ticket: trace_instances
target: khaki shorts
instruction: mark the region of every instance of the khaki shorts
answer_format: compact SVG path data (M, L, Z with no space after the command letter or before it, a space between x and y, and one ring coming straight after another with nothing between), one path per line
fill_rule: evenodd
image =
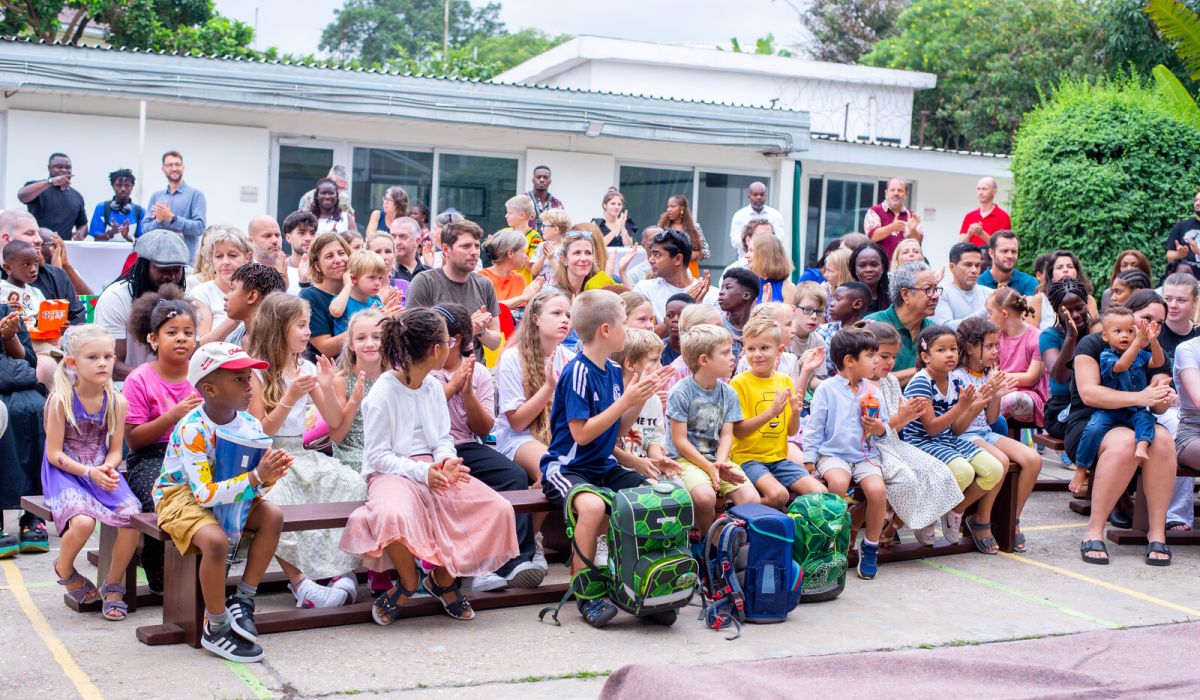
M866 460L850 463L840 458L832 456L819 456L816 466L816 475L823 478L828 470L837 469L849 473L856 484L869 476L883 477L880 463Z
M681 468L681 473L679 477L683 485L689 492L694 488L701 485L711 485L711 480L708 474L702 469L681 458L675 460ZM747 486L753 489L753 484L745 475L740 466L734 466L734 472L746 479L742 482L736 484L722 479L717 493L719 497L724 498L737 489Z
M158 516L158 526L169 535L181 554L185 556L200 554L200 550L192 545L192 540L198 531L208 525L221 526L210 509L199 506L189 486L185 485L177 485L166 489L162 498L156 506L156 512ZM251 514L258 503L257 498L251 506Z

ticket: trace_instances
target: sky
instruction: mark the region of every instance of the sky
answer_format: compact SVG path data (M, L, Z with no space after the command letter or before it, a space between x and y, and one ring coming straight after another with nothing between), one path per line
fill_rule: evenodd
M753 47L755 39L773 32L778 46L793 44L802 40L795 12L783 0L606 0L502 0L500 16L510 30L537 28L549 34L596 35L645 41L729 46L730 37L737 36L743 47ZM264 49L273 45L288 53L301 54L316 53L322 29L334 18L334 11L345 3L340 0L214 0L219 12L257 27L255 48ZM471 0L476 6L485 3Z

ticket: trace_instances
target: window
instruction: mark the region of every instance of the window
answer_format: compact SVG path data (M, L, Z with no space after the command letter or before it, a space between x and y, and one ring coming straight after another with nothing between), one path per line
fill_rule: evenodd
M804 244L804 267L811 267L816 265L821 253L827 244L850 232L860 232L867 210L884 199L888 180L870 180L842 179L828 176L816 175L808 178L808 208ZM908 206L913 200L915 183L908 180Z
M394 186L404 187L409 196L410 206L419 202L429 204L432 188L433 154L429 152L415 152L374 148L353 148L352 203L360 229L365 231L373 210L382 210L382 200L387 189Z
M314 188L317 181L327 175L333 163L334 153L333 148L315 148L280 144L279 149L279 168L277 188L277 221L281 224L287 216L296 210L299 202L305 193Z
M518 160L514 158L470 155L439 154L439 163L437 212L453 207L468 219L480 225L486 235L506 227L504 202L517 193Z
M640 228L656 225L666 209L667 198L676 194L685 194L694 208L697 204L693 201L693 170L680 170L635 166L620 166L619 189L624 197L629 215Z
M820 230L821 215L824 186L824 179L818 176L808 178L808 196L805 246L803 259L805 263L800 267L814 267L824 249L821 241Z
M750 183L761 182L767 186L770 194L770 179L756 176L707 172L700 172L698 202L695 206L697 219L702 222L711 257L701 266L719 272L737 259L738 254L733 248L730 239L730 223L735 212L748 205L747 193Z

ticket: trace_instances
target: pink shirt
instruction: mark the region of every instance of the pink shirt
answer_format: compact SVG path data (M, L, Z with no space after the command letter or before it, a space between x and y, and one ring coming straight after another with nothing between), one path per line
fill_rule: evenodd
M122 392L128 404L126 424L139 425L152 421L166 413L177 404L190 397L199 395L196 389L185 380L178 383L168 383L155 371L151 363L145 363L135 368L126 378ZM170 426L155 442L160 443L167 443L174 426Z
M464 399L461 392L448 399L447 405L451 421L450 434L454 444L478 442L478 437L470 430ZM495 413L495 401L493 380L491 375L483 365L477 365L472 374L472 382L475 394L480 400L488 414L494 417ZM443 384L449 383L453 373L445 370L436 370L430 373Z
M998 368L1003 371L1013 373L1022 373L1027 371L1033 361L1043 361L1039 347L1039 339L1040 331L1037 327L1027 324L1026 330L1022 335L1015 337L1006 336L1002 331L999 335L999 359ZM1048 395L1047 374L1043 372L1037 384L1032 387L1021 389L1038 395L1045 399Z

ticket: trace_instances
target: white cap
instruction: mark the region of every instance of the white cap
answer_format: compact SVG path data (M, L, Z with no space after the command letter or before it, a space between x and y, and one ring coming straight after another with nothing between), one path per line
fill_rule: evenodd
M211 342L202 346L195 351L189 362L188 379L189 383L195 386L205 377L218 369L267 369L270 363L252 358L241 347L227 342Z

